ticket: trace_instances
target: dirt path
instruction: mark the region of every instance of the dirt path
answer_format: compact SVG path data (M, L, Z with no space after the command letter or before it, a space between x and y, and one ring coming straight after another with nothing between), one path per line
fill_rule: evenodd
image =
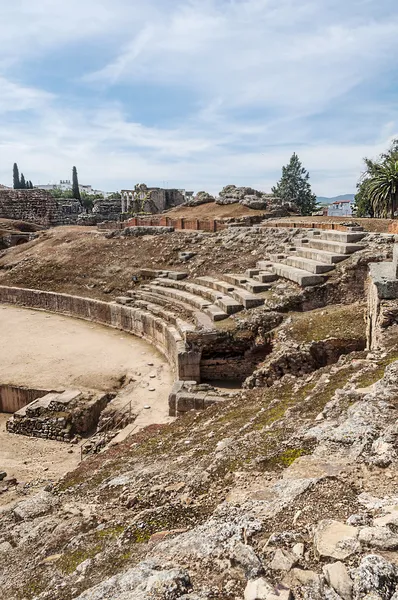
M126 333L83 321L29 309L0 305L0 330L2 343L0 347L0 383L9 383L46 389L85 388L107 390L119 387L121 378L126 377L127 383L119 392L113 402L120 407L132 400L132 413L140 415L136 424L140 427L155 423L168 422L168 397L173 381L173 373L163 356L147 343ZM80 460L80 448L59 442L27 437L6 433L5 423L10 416L0 413L0 470L22 482L57 480L65 473L75 468ZM0 495L0 506L13 500L15 492Z
M144 341L126 333L92 323L44 312L8 306L0 305L0 331L2 343L0 347L0 383L48 388L79 387L102 390L108 390L119 387L120 379L127 375L134 378L146 376L159 366L166 365L165 360L154 348Z

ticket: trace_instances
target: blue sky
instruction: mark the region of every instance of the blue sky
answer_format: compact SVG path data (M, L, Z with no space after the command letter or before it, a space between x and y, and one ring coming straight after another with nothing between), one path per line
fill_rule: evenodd
M132 187L136 182L218 192L224 184L248 185L268 191L280 175L281 168L295 150L310 173L313 189L319 196L353 192L362 167L362 156L377 156L398 133L398 7L395 0L125 0L4 0L0 5L0 183L10 185L14 160L33 183L48 183L69 177L73 164L78 168L80 181L105 190Z

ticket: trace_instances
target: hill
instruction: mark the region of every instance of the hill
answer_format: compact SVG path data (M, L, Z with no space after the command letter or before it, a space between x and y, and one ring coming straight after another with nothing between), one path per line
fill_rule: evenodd
M345 200L352 200L355 198L355 194L344 194L333 197L323 197L317 196L317 199L318 203L325 204L330 204L336 201Z

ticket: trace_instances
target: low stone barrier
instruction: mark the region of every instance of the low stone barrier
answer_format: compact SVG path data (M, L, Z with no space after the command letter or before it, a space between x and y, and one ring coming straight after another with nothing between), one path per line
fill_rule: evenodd
M348 231L351 227L338 223L329 222L321 223L317 222L299 221L270 221L268 222L263 222L261 226L268 228L287 228L292 229L296 228L303 229L310 229L344 231Z
M144 339L156 347L167 359L179 380L191 380L200 381L200 366L201 352L190 349L178 333L164 321L148 312L138 308L113 303L109 303L93 299L52 292L23 288L0 286L0 303L10 304L59 313L105 325L122 330Z

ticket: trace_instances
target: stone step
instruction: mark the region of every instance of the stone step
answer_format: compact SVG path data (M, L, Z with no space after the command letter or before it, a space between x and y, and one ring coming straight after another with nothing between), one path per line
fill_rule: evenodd
M334 241L346 244L354 243L358 242L364 238L367 234L363 232L359 232L327 230L322 230L320 236L320 238L324 240Z
M245 276L249 278L252 278L258 275L259 274L259 270L257 269L247 269L245 272Z
M155 293L167 297L165 298L180 300L178 301L184 302L202 311L212 304L212 302L195 295L188 292L165 286L160 285L160 283L152 283L147 285L143 286L143 288Z
M192 306L184 302L177 300L174 298L171 299L144 289L140 287L135 290L128 291L127 294L132 298L145 301L157 305L164 307L168 307L172 305L174 311L184 311L191 315L197 325L206 329L212 329L213 327L212 322L208 315Z
M160 285L155 281L154 283L145 287L167 297L183 301L197 308L209 316L214 321L218 321L222 319L228 318L228 315L217 306L209 301L189 292L174 288Z
M301 269L305 270L311 273L318 274L326 273L334 268L334 266L330 264L321 263L316 261L312 259L295 256L289 256L284 260L285 264Z
M343 254L338 254L325 251L317 250L311 248L298 246L296 250L295 256L299 256L313 260L320 263L333 265L345 260L349 257Z
M258 281L262 283L270 283L276 280L278 276L270 271L259 271L259 274L254 276L253 278Z
M230 296L216 290L209 289L208 287L199 285L196 283L188 281L184 282L169 281L162 279L157 281L163 286L170 287L184 291L206 299L213 304L217 305L224 310L224 306L228 315L235 314L243 309L243 305ZM155 279L154 283L156 283Z
M238 302L242 304L245 309L255 308L264 304L264 299L252 294L248 291L242 288L234 286L225 282L209 276L204 276L196 279L198 282L209 287L214 290L220 291L231 296Z
M326 279L324 276L311 273L308 271L284 264L285 263L274 263L273 268L274 272L280 277L287 279L296 283L303 287L318 285L323 283Z
M222 277L224 280L233 285L239 286L245 288L250 292L255 294L263 292L268 290L269 286L254 279L246 277L245 275L239 274L230 274L223 274Z
M265 260L261 260L257 262L257 266L260 271L260 272L265 271L265 272L269 272L272 267L273 262L278 262L276 261Z
M147 310L153 314L159 317L175 326L179 332L183 335L188 332L193 332L197 329L194 325L180 318L173 312L166 310L162 307L158 305L142 300L133 300L135 306Z
M212 304L207 307L204 311L212 320L212 321L217 322L226 319L229 315L220 308L219 306Z
M364 249L365 246L357 244L351 243L346 243L315 238L310 240L306 246L307 247L338 254L348 255L360 250Z

